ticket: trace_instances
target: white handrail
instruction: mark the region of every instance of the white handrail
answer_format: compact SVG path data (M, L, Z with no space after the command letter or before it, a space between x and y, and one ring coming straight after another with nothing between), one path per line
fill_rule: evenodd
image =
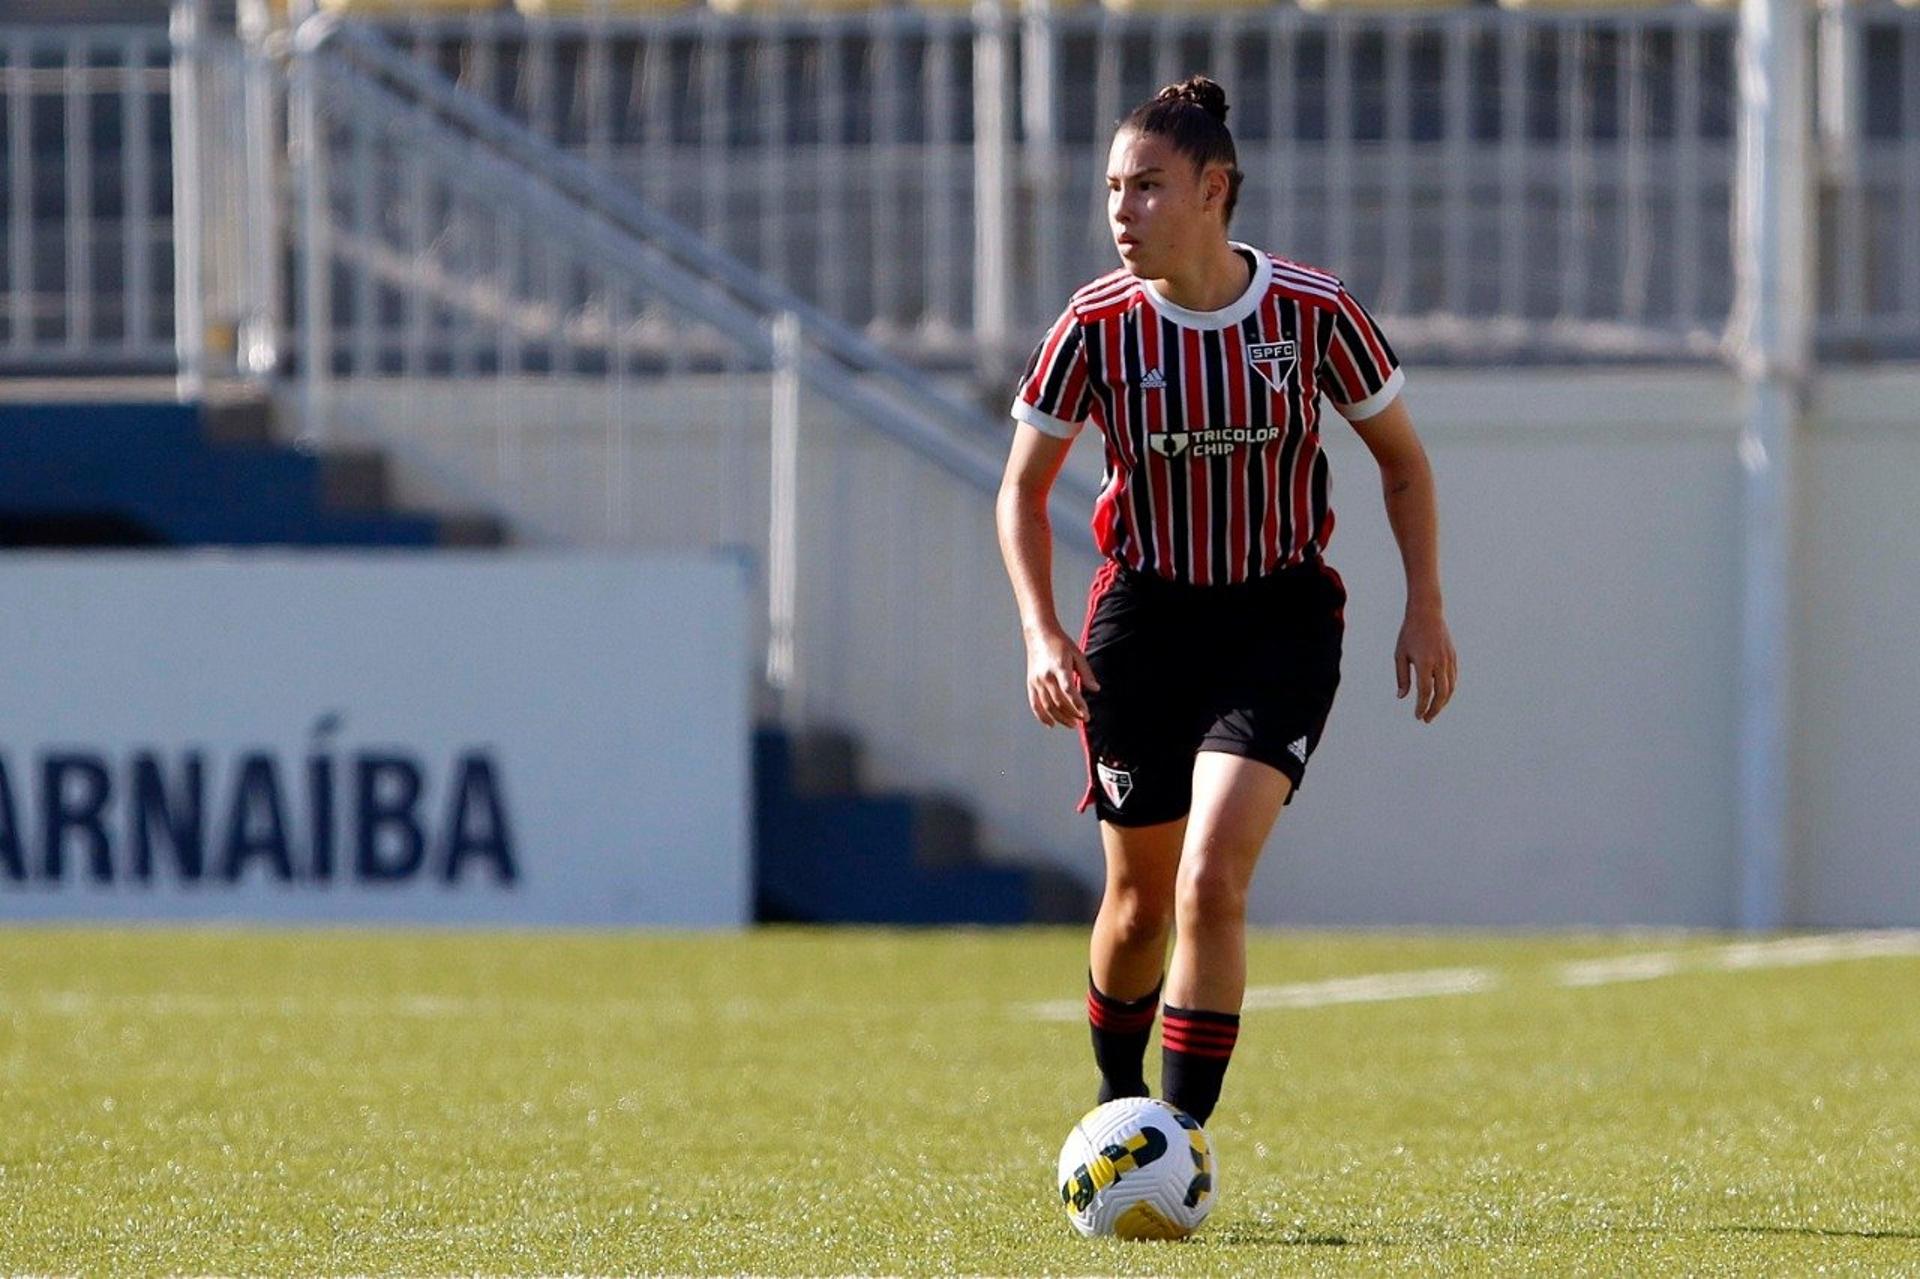
M607 246L604 268L618 275L643 262L650 287L675 305L690 310L768 367L774 359L772 328L781 316L793 316L803 342L796 368L807 388L985 492L997 488L1003 464L1005 429L849 327L715 248L646 203L628 188L395 50L378 31L320 14L301 24L294 37L295 60L312 73L355 76L365 83L356 104L385 111L394 99L404 101L403 128L434 128L462 138L493 165L507 165L527 178L514 193L539 200L542 213ZM1076 545L1091 546L1085 520L1097 495L1092 485L1065 476L1055 490L1055 514L1060 536ZM302 375L326 379L331 352L317 334L315 299L307 300L309 359ZM308 278L319 297L326 290L313 256L326 250L309 242ZM308 195L309 222L320 217L315 195Z

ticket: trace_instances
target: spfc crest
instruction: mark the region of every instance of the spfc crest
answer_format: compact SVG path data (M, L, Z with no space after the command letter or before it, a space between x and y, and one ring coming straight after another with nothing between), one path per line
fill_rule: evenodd
M1276 342L1251 344L1247 348L1249 361L1256 372L1276 391L1283 390L1292 373L1297 356L1297 345L1294 340Z
M1149 446L1156 452L1170 459L1178 457L1185 452L1190 442L1190 432L1159 432L1150 434L1148 438Z

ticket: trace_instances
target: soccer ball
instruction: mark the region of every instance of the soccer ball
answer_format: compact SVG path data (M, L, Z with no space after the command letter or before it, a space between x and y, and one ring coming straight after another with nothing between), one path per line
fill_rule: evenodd
M1162 1100L1134 1097L1110 1101L1087 1113L1067 1136L1058 1160L1058 1186L1069 1220L1082 1236L1115 1236L1126 1239L1182 1239L1192 1234L1204 1221L1215 1202L1218 1175L1207 1135L1198 1121Z

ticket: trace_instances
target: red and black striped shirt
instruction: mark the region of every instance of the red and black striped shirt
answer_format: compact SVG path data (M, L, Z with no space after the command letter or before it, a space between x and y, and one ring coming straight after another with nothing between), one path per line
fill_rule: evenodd
M1349 420L1362 420L1387 407L1403 387L1404 373L1377 323L1334 276L1234 243L1254 268L1243 296L1217 312L1194 312L1170 303L1148 283L1121 269L1081 288L1033 352L1012 407L1014 418L1052 436L1071 438L1090 417L1105 437L1105 476L1093 516L1093 531L1102 553L1138 570L1200 585L1240 582L1324 553L1334 527L1327 462L1318 434L1319 398L1323 390Z

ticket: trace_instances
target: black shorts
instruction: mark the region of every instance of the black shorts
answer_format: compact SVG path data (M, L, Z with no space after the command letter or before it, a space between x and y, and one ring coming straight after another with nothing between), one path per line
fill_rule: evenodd
M1108 561L1095 576L1082 644L1101 689L1084 692L1091 717L1083 729L1090 779L1082 810L1092 803L1101 819L1126 827L1175 821L1189 813L1194 757L1203 749L1249 757L1285 773L1297 792L1312 753L1319 743L1338 686L1346 593L1338 574L1316 559L1246 583L1202 587L1173 582Z

